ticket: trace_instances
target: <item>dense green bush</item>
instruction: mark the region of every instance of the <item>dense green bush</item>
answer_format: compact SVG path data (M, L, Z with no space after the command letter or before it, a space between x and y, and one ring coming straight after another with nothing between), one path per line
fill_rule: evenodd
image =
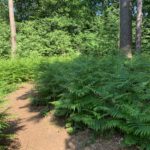
M149 44L150 38L150 24L149 26L150 19L148 18L144 18L143 27L143 32L142 43L142 47L144 51L144 52L149 54L150 46L150 42Z
M43 56L63 55L77 51L84 54L93 55L100 55L100 56L108 54L112 54L116 53L116 50L118 46L117 42L118 40L118 21L117 12L113 12L111 16L108 10L107 19L107 23L104 18L100 16L95 17L91 22L79 22L78 20L74 20L70 18L64 17L60 17L46 18L38 20L19 22L17 24L17 54L20 56L27 56L32 53L37 53ZM2 40L0 44L1 56L8 55L10 52L10 34L8 28L9 26L4 22L1 29L0 36Z
M36 88L38 92L38 97L36 97L33 101L34 105L45 105L49 103L49 101L57 100L61 93L63 93L65 89L65 87L64 87L67 81L66 80L70 77L66 75L68 75L73 71L71 65L72 67L72 60L73 60L78 56L76 55L72 56L68 56L62 57L64 56L58 57L52 57L48 60L44 61L37 67L36 72L35 80L36 84Z
M72 39L70 34L71 33L67 32L75 29L71 29L76 25L73 25L73 21L71 19L67 19L66 17L59 18L55 17L53 18L47 18L39 20L29 21L22 23L18 23L17 29L18 31L18 37L17 35L18 43L18 54L21 56L26 56L30 53L35 52L39 53L39 54L44 56L63 55L69 53L73 51L72 42L71 44Z
M1 38L0 43L0 57L4 56L8 56L10 53L10 32L8 24L0 19L0 23L1 21L0 26L0 40Z
M62 56L60 61L58 58L58 60L45 64L42 72L37 79L39 84L38 83L39 96L42 92L41 98L43 99L33 100L37 104L49 104L50 101L55 101L51 103L55 105L55 114L59 116L63 116L67 117L68 122L71 122L73 128L77 126L80 127L85 126L97 132L98 133L102 133L106 131L118 131L122 133L124 137L123 143L128 146L134 145L138 145L142 149L149 150L150 146L149 144L150 142L150 108L149 104L150 92L150 79L149 75L150 71L150 61L148 57L136 57L129 61L129 60L120 59L116 57L98 58L88 58L83 56L79 58L75 57L66 61Z
M1 145L1 140L7 137L7 135L3 133L4 131L8 126L7 121L6 123L7 118L7 114L3 111L2 112L2 107L1 109L3 102L4 101L0 100L0 149L4 150L3 149L3 147Z
M14 88L14 87L16 84L32 80L34 76L34 69L37 64L39 64L41 59L36 56L35 56L32 57L19 59L15 59L9 60L11 59L5 60L7 59L1 59L0 62L0 97L4 95ZM35 58L36 57L36 60Z
M11 139L12 135L8 133L6 133L6 131L9 127L9 125L8 120L9 116L5 109L3 105L4 105L4 99L3 101L0 97L0 150L6 150L7 148L5 141L6 143L6 141Z
M90 27L85 30L74 36L74 41L73 43L76 49L83 54L97 56L112 55L118 53L117 48L118 50L119 32L119 27L118 29L119 23L118 10L111 8L111 11L109 8L107 11L107 16L99 16L95 17L91 23L90 22Z
M118 44L119 38L119 19L118 10L111 7L106 12L106 16L97 16L92 18L91 22L80 22L64 16L60 17L47 18L36 20L21 22L17 22L17 54L20 56L27 56L32 53L38 53L39 55L46 56L63 55L74 52L79 52L83 54L89 55L100 56L116 54L119 51L117 51L119 43ZM9 28L8 24L2 22L2 28L0 28L0 35L1 39L0 46L0 56L8 56L10 52L10 35ZM142 48L147 54L149 49L149 20L144 18L143 29ZM134 28L134 34L133 36L135 40L135 25ZM133 47L135 44L133 42Z
M117 27L119 22L118 21L117 12L114 12L112 16L109 12L108 10L107 21L106 23L105 18L99 16L95 17L91 23L87 22L88 23L80 23L72 19L65 17L59 17L40 19L42 20L27 21L23 23L18 23L17 32L18 30L18 54L21 55L27 55L31 52L35 51L42 55L47 56L60 55L74 52L79 51L80 53L94 55L103 55L115 53L118 46L117 42L118 40L118 29Z

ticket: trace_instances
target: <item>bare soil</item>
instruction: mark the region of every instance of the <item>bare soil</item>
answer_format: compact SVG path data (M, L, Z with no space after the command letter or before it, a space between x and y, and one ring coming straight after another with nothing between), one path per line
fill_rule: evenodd
M8 149L9 150L121 150L120 146L120 142L121 138L118 136L119 137L114 137L110 139L102 139L100 138L93 142L92 137L89 131L84 131L72 136L67 134L67 133L64 126L64 120L62 120L56 121L55 117L51 114L45 117L40 116L40 112L41 108L37 107L32 107L30 101L30 96L32 95L33 91L33 84L26 83L28 84L23 84L18 90L8 95L7 98L10 101L9 106L10 104L9 109L8 111L13 115L13 119L10 120L11 128L9 132L14 133L15 135L15 139L11 143Z

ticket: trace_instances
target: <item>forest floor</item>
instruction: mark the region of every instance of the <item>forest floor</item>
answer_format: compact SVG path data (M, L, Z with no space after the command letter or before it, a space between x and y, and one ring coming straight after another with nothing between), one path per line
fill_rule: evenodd
M84 131L71 136L72 135L68 135L65 129L64 125L64 121L63 119L57 120L51 113L45 117L42 117L40 112L42 108L36 107L31 106L31 103L30 98L33 94L34 90L33 91L34 87L33 84L27 83L21 86L17 91L10 93L7 97L7 98L10 102L9 103L9 107L8 112L12 115L12 119L10 121L11 126L8 132L13 134L15 135L14 139L9 145L9 150L121 150L119 143L121 139L121 137L120 136L116 136L110 139L102 139L100 138L95 141L94 142L92 136L88 131Z

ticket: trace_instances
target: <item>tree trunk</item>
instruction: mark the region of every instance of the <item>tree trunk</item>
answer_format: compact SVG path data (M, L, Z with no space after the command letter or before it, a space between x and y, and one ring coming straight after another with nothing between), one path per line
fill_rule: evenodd
M9 2L9 16L10 22L11 36L11 57L14 58L16 54L16 28L14 14L14 9L13 0L9 0L8 4Z
M138 52L138 54L141 50L141 44L142 30L142 20L143 14L142 14L143 0L137 0L137 15L136 30L136 52Z
M132 46L132 3L131 1L133 0L120 0L120 45L121 53L127 57L130 58L132 57L132 50L131 52Z

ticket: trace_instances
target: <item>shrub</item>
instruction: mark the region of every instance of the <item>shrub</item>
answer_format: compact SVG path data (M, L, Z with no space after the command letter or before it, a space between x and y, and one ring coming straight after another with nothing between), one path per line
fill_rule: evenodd
M0 150L1 148L1 140L4 138L6 138L6 135L2 132L4 132L4 128L5 130L8 126L7 122L6 121L7 117L6 113L1 110L0 113ZM3 102L4 101L0 100L0 109L1 107ZM3 147L2 146L2 148L3 148Z
M33 104L36 105L45 105L49 104L49 101L57 100L64 91L65 89L65 85L69 77L68 75L73 71L72 68L72 60L78 56L73 55L75 56L68 56L62 57L64 56L58 57L52 57L48 60L42 62L36 69L35 83L37 91L38 91L38 98L37 96L34 100L33 98Z
M68 31L72 32L73 29L75 25L71 24L71 20L70 20L65 17L59 18L56 17L52 18L47 18L39 20L32 21L28 21L23 23L18 23L17 30L18 30L18 34L17 38L18 42L18 55L23 56L29 56L27 55L33 52L36 52L43 56L63 55L67 53L71 53L73 50L72 44L71 41L72 39L70 34Z
M9 126L8 121L8 115L6 111L5 109L4 111L3 105L4 101L0 99L0 150L6 150L7 148L5 141L10 139L11 137L11 135L7 133L6 134L6 130Z
M75 127L87 127L98 133L102 133L108 131L117 131L121 132L124 136L123 143L128 146L134 145L138 145L142 149L149 150L150 146L149 144L150 142L150 110L149 102L150 94L150 80L149 75L150 69L150 61L148 57L134 57L132 61L117 58L115 57L100 58L96 58L79 57L70 60L66 62L66 60L62 61L55 61L49 64L49 65L38 79L40 88L37 90L41 90L43 94L41 100L36 102L41 104L43 99L46 99L45 103L51 102L55 107L55 114L59 116L65 116L70 123ZM46 79L42 80L44 76Z
M91 55L100 55L100 56L108 54L116 53L116 50L118 46L117 44L118 38L118 28L117 30L118 23L117 19L116 14L112 16L108 15L107 19L107 23L105 22L105 18L99 17L95 17L91 23L83 24L81 23L77 24L77 22L73 20L66 17L61 17L47 18L39 20L29 21L21 23L18 23L17 29L18 33L18 54L22 56L26 56L33 51L35 51L44 56L62 55L78 51L84 54Z
M8 24L0 19L1 24L0 25L0 40L1 38L0 43L0 56L7 57L9 56L10 52L10 32Z
M75 35L73 45L74 43L75 49L79 50L82 54L97 56L101 56L112 55L118 53L117 48L118 50L119 32L119 28L118 30L119 23L118 10L111 8L111 11L109 7L107 11L107 16L98 16L94 18L93 17L93 22L90 23L89 28L85 29L87 30L81 30L83 31L78 33L80 34Z
M150 46L150 42L149 44L150 38L150 29L149 31L150 27L149 23L150 19L148 18L144 18L143 27L143 32L142 43L142 47L145 53L149 54Z
M112 16L108 13L109 15L105 18L98 16L96 17L90 22L87 21L83 23L73 19L62 16L63 17L44 18L44 19L21 22L16 22L17 28L17 54L20 56L27 56L33 53L37 53L40 55L45 56L62 55L78 51L83 54L92 55L97 55L101 56L109 54L113 54L116 53L118 37L118 18L114 12ZM8 56L10 52L10 38L9 25L3 21L1 30L0 35L2 41L0 44L0 56ZM107 18L107 21L104 20Z
M13 89L16 84L32 80L34 76L34 70L35 66L39 64L42 59L40 57L35 56L31 57L29 55L29 58L22 58L18 59L18 58L10 60L11 59L1 59L0 62L0 93L0 97L6 94ZM36 59L34 58L36 57Z

